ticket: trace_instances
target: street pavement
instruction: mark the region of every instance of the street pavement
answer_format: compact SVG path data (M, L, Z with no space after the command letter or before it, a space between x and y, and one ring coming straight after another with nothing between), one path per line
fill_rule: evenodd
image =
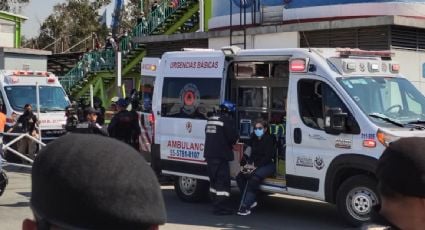
M214 216L211 212L211 204L207 202L195 203L186 203L179 200L171 185L163 185L162 189L167 207L168 223L160 228L160 230L221 230L242 229L247 230L256 229L260 230L303 229L350 229L340 218L336 210L333 206L326 203L286 196L276 195L268 195L260 198L258 207L254 209L252 214L248 216ZM31 218L32 216L29 206L31 184L29 170L12 170L10 167L8 173L9 179L9 184L4 194L0 199L0 229L5 230L13 230L21 229L21 223L24 218ZM239 202L239 194L236 189L232 194L231 204L236 208Z

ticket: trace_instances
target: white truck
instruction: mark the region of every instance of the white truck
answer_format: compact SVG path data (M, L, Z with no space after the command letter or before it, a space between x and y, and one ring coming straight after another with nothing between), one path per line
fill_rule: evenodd
M19 115L23 113L25 103L26 104L31 104L33 108L34 113L37 113L37 108L36 88L37 84L39 88L40 118L39 116L42 141L45 142L52 140L65 133L64 126L66 121L65 112L65 108L71 104L64 90L55 75L49 72L43 71L8 70L7 70L0 70L0 99L4 104L2 112L6 114L8 124L12 123L12 114L15 113Z
M380 156L387 145L398 138L413 136L425 136L425 97L407 80L399 74L400 66L391 60L392 53L384 51L364 51L356 49L274 49L242 50L229 47L217 51L205 50L170 52L164 54L155 81L155 89L153 101L154 139L152 150L152 165L166 174L176 176L175 189L180 198L187 201L196 201L208 195L208 179L205 160L203 156L205 135L206 115L215 111L223 100L230 100L238 105L235 116L242 142L252 131L252 121L259 117L266 119L273 126L286 127L280 138L281 150L275 160L278 169L274 177L266 179L261 187L263 191L311 198L335 204L343 217L350 223L357 226L368 220L371 208L379 202L376 186L375 167Z

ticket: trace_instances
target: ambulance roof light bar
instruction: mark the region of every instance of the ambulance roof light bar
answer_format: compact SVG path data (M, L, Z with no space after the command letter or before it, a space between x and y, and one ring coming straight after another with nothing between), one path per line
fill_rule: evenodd
M17 70L12 72L12 75L17 76L29 76L31 75L48 77L54 74L51 73L46 71L29 71Z
M394 53L390 51L387 50L383 51L372 51L356 49L346 48L337 48L336 51L339 55L341 57L360 56L377 57L386 58L390 58L394 56Z

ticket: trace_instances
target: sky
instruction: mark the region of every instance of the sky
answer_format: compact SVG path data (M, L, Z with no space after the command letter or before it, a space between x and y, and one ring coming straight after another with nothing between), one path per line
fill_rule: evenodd
M65 0L30 0L30 3L22 8L22 12L18 14L28 17L29 19L23 24L22 33L26 38L30 38L34 37L38 35L40 26L47 17L51 14L53 10L53 6L59 3L65 2ZM113 4L108 7L108 12L112 12Z

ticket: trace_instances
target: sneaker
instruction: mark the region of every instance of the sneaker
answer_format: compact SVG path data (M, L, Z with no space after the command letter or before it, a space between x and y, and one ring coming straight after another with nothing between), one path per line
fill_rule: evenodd
M250 215L251 213L250 209L245 207L242 207L237 213L238 215L245 216Z
M257 206L257 202L255 200L255 202L251 204L250 209L252 209L256 207Z

